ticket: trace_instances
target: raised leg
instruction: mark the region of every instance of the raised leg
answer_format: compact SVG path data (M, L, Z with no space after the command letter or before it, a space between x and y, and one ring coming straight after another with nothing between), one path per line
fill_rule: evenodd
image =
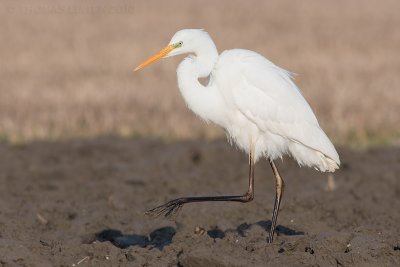
M274 234L276 228L276 224L279 211L279 209L282 197L284 190L285 184L279 173L279 172L275 164L272 160L270 160L270 164L276 179L276 193L274 207L273 211L272 220L269 236L268 240L268 244L273 242Z
M254 199L254 145L252 145L250 150L249 161L249 184L247 192L243 195L223 196L216 196L194 197L184 197L173 200L166 203L162 205L152 209L146 212L147 215L156 216L164 215L166 217L176 214L184 204L195 202L216 201L228 201L241 202L243 203L251 201Z

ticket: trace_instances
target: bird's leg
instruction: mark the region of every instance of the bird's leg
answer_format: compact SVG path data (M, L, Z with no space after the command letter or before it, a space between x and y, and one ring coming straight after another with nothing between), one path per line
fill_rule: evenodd
M254 145L252 145L250 150L249 161L249 184L247 192L243 195L223 196L216 196L194 197L184 197L173 200L166 203L162 205L152 209L146 212L147 215L157 216L164 215L165 217L169 217L177 213L184 204L189 203L195 202L218 201L229 201L240 202L245 203L254 200Z
M279 172L274 162L275 161L270 160L270 164L276 179L276 193L274 206L271 226L269 234L268 243L272 243L273 241L275 229L281 201L284 190L285 184L279 173Z

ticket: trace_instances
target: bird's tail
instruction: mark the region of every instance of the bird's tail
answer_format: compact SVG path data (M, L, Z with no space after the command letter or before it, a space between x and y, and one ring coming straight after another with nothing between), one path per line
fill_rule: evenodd
M304 165L306 166L313 167L318 170L322 172L333 172L339 168L340 162L338 158L336 160L332 158L318 150L303 145L298 143L293 143L290 149L291 154L296 161L298 162L300 166Z
M321 171L324 172L333 172L337 169L339 169L339 164L335 161L327 156L318 151L315 151L319 157L320 159L320 164L317 165L316 168Z

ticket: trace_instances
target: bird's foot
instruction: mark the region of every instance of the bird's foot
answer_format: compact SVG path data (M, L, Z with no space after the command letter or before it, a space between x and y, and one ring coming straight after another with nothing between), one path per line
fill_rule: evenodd
M267 239L267 243L271 244L272 242L273 244L275 232L275 227L271 227L270 231L269 231Z
M184 199L180 198L168 202L162 205L155 208L149 210L145 212L145 214L150 216L157 217L162 215L167 218L174 217L180 210L185 203Z

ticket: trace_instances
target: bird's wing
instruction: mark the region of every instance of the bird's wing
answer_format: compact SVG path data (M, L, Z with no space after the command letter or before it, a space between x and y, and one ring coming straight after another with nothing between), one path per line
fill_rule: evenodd
M235 75L234 84L230 85L233 93L233 101L242 114L255 123L261 130L271 132L318 151L339 163L339 158L335 149L326 135L320 127L316 118L310 107L293 81L290 73L280 68L260 55L254 52L245 50L240 50L242 55L235 59L235 69L239 70Z

